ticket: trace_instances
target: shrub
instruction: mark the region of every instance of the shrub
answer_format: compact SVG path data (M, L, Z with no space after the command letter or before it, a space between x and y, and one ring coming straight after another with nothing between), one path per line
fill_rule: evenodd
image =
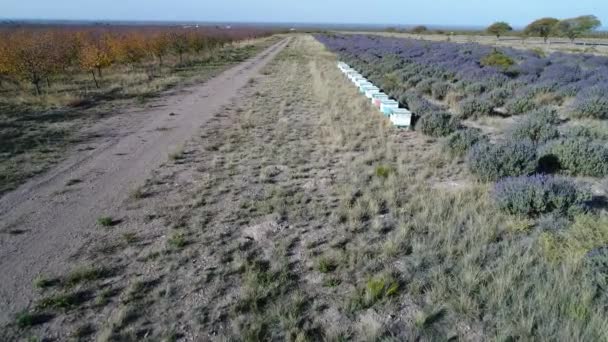
M534 142L539 142L543 143L549 140L557 138L560 135L556 125L558 121L557 113L553 110L547 109L540 109L542 110L535 111L529 114L524 118L512 126L510 130L510 135L513 140L519 140L528 139Z
M435 79L431 78L426 78L419 82L416 86L416 91L420 93L420 94L431 95L432 91L432 86L436 81Z
M571 138L583 138L603 140L608 140L608 132L600 126L601 127L592 127L577 125L578 126L573 126L566 129L563 133L564 136Z
M444 112L434 112L424 116L420 119L416 125L416 129L422 132L423 134L435 137L439 137L446 136L455 131L458 127L458 122L456 118L448 113Z
M549 170L554 170L563 169L574 175L601 177L608 175L608 148L603 144L584 138L566 138L549 143L542 148L540 162L542 168Z
M445 82L437 82L432 85L431 90L432 88L432 94L433 98L440 100L444 99L446 96L448 92L450 87L449 83Z
M482 83L481 82L478 82L467 85L464 90L467 94L474 95L479 95L486 91L486 86Z
M478 129L466 128L465 129L457 131L453 133L447 137L443 144L443 148L452 156L463 156L476 144L481 141L486 142L487 139Z
M487 93L486 97L485 95L486 100L493 104L495 106L500 106L504 105L506 100L512 95L512 92L507 89L508 88L501 87L493 90Z
M481 59L480 63L484 66L490 66L499 68L506 69L513 65L515 62L508 56L502 52L495 49L493 52L486 56Z
M438 106L431 103L427 100L414 93L410 91L407 91L399 97L399 102L408 108L413 113L419 116L423 116L439 110Z
M483 181L493 181L502 178L512 176L528 175L535 171L537 165L535 144L528 140L512 141L497 144L485 143L478 143L471 149L467 156L468 166L471 172L479 179Z
M522 114L534 110L537 106L534 100L533 96L526 95L522 96L516 97L510 100L505 103L505 108L507 109L508 113L513 115Z
M470 98L462 101L459 105L458 113L459 117L464 119L471 118L475 118L486 115L490 115L493 111L494 107L492 103L484 99L476 98Z
M511 214L530 215L535 215L552 212L556 212L562 214L570 213L582 209L585 202L590 199L590 195L588 191L580 189L570 180L544 175L534 175L532 176L510 177L502 180L495 184L493 191L493 197L498 207L502 210Z
M603 96L595 95L594 96L584 97L579 97L573 104L570 109L572 117L579 118L606 119L608 119L608 98Z

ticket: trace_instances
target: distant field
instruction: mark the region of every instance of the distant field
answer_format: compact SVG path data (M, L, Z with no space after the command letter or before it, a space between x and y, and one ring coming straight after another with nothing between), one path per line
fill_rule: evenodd
M457 35L449 35L449 41L460 43L477 43L501 47L510 47L520 49L541 49L547 53L554 52L585 53L603 55L608 55L608 39L600 38L579 38L573 44L569 39L553 37L549 39L549 44L545 43L542 38L531 37L524 39L513 36L506 36L496 40L496 37L487 35ZM432 41L448 41L448 35L444 34L419 34L405 33L383 32L367 32L363 31L357 32L345 32L341 33L356 34L371 34L388 37L395 37L427 40Z

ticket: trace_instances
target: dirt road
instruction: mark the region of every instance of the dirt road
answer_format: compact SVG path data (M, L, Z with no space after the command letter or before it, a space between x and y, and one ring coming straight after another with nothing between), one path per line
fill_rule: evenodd
M97 223L98 217L109 216L116 220L122 219L115 216L128 198L144 183L150 172L167 160L172 153L179 153L181 146L224 106L228 105L240 89L288 44L288 40L283 40L263 52L258 56L231 69L204 84L193 88L186 94L175 95L164 99L152 109L137 110L112 117L89 129L86 135L98 137L94 143L83 143L62 163L45 175L34 179L0 199L0 308L0 322L6 322L17 312L28 306L33 297L33 281L38 275L65 272L72 257L82 248L91 242L102 227Z

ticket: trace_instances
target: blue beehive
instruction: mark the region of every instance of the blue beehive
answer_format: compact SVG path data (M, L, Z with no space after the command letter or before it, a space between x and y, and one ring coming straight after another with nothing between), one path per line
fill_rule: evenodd
M385 116L389 116L392 114L392 110L395 109L399 108L399 105L397 101L388 99L390 100L387 100L381 101L381 108L380 106L381 111Z

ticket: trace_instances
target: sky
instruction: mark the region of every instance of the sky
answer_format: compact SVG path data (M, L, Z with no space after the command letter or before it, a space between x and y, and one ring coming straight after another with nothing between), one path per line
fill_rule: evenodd
M520 27L537 18L548 16L564 18L587 14L594 14L608 27L608 1L604 0L392 0L207 0L30 0L0 0L0 18L9 19L57 19L80 20L133 20L188 21L245 22L322 23L346 24L350 23L371 24L392 24L411 25L418 24L452 26L485 26L495 21L508 21L512 26Z

